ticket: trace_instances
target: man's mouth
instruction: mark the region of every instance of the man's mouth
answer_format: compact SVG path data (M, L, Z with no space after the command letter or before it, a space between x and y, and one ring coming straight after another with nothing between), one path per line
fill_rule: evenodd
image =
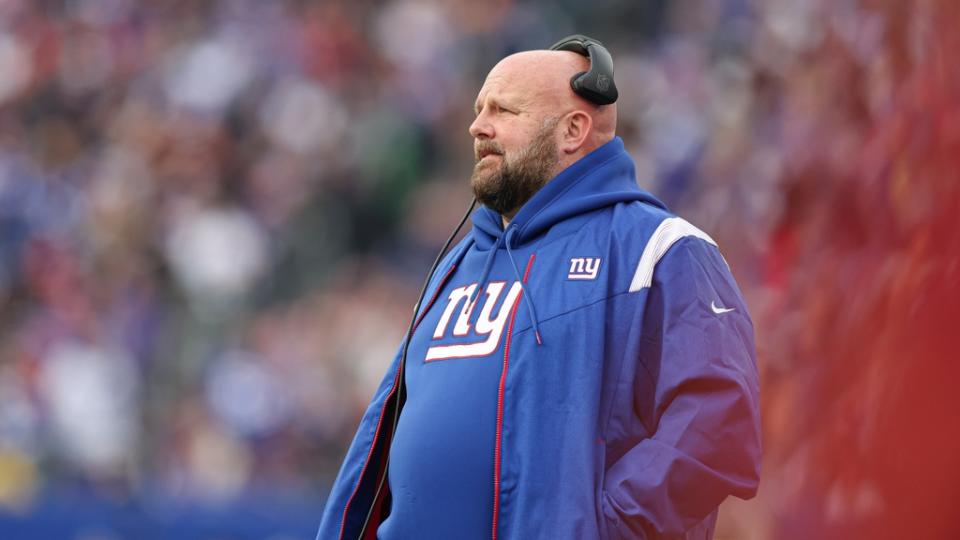
M492 155L499 156L503 154L492 148L488 148L484 148L480 149L476 152L476 158L478 162Z

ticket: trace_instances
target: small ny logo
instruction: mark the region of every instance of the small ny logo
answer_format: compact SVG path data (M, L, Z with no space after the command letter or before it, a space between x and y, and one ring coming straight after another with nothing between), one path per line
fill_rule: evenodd
M598 274L601 261L600 257L575 257L570 259L570 266L567 278L570 280L595 280Z
M597 79L596 84L599 90L605 92L609 89L610 79L606 75L600 74Z

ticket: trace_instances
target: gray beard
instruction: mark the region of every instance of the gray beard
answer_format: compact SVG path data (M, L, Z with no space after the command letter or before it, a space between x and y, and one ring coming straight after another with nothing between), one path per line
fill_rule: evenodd
M498 169L491 172L485 172L475 168L470 181L474 194L479 202L503 216L512 216L538 191L551 179L554 168L559 161L559 152L554 142L552 133L559 120L549 121L540 129L531 144L519 154L513 162L508 162L505 155Z

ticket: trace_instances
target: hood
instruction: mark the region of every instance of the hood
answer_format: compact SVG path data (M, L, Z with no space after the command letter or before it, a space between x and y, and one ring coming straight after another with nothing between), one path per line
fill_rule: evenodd
M634 162L624 149L623 141L616 137L582 158L564 170L537 192L519 211L507 228L513 230L507 239L512 247L522 246L538 236L555 224L571 217L622 202L641 201L666 210L663 203L637 185ZM495 246L503 233L501 214L481 205L472 215L473 227L471 233L477 249L488 250Z

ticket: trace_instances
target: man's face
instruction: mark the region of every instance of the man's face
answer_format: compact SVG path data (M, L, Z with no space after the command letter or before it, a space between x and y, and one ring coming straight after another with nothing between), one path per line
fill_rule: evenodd
M559 158L555 135L559 117L546 115L537 103L533 92L526 92L522 81L516 82L507 74L499 73L495 70L489 77L480 92L475 108L477 117L469 129L474 141L476 163L471 180L473 191L479 201L504 216L512 217L521 206L553 177Z
M511 153L506 153L502 147L493 141L479 141L474 145L477 162L470 181L475 195L481 203L503 215L512 217L518 209L552 178L554 168L559 158L554 133L558 119L546 119L543 124L526 147Z

